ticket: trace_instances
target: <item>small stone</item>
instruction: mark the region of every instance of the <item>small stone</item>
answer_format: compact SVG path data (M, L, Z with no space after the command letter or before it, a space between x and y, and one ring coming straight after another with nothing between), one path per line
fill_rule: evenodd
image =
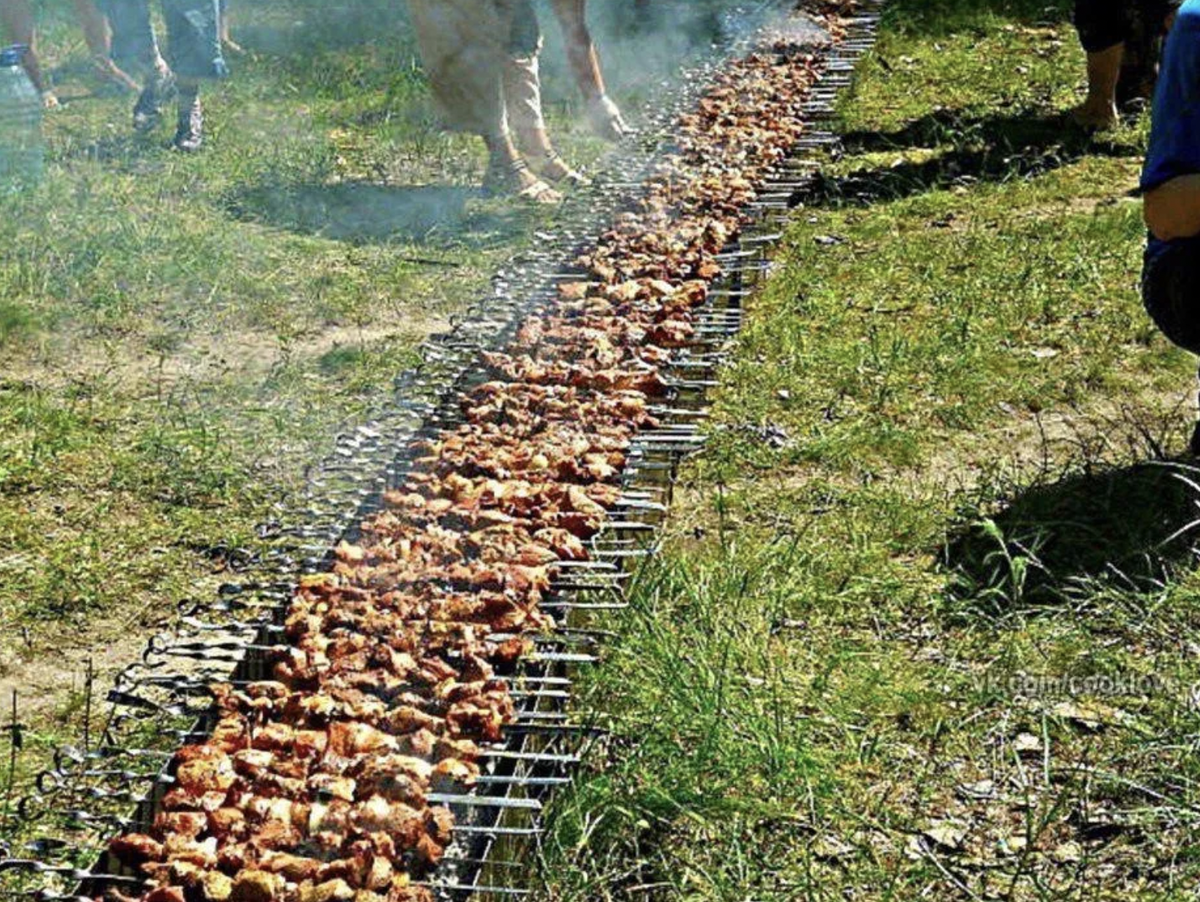
M997 849L1000 854L1005 855L1018 855L1026 849L1028 844L1026 837L1019 835L1016 835L1000 839L997 843Z
M1098 710L1068 701L1055 704L1048 712L1053 716L1070 722L1077 726L1089 731L1096 731L1101 728L1103 721L1103 714Z
M1016 751L1021 754L1033 754L1041 752L1042 748L1042 740L1032 733L1024 732L1017 735L1013 744Z
M834 860L847 857L854 853L855 848L834 835L826 835L817 839L812 846L813 856L821 860Z
M1072 840L1063 844L1050 853L1050 857L1056 861L1061 865L1069 865L1076 861L1082 861L1084 858L1084 848L1079 843Z
M984 779L973 783L968 783L962 784L957 787L959 795L969 799L990 799L995 797L996 793L996 787L994 781L988 779Z
M953 851L960 849L966 836L966 830L960 825L947 821L934 823L921 834L933 842L938 846Z
M1072 841L1068 841L1059 846L1051 852L1051 857L1057 862L1061 864L1067 864L1081 861L1083 857L1083 850L1079 843Z

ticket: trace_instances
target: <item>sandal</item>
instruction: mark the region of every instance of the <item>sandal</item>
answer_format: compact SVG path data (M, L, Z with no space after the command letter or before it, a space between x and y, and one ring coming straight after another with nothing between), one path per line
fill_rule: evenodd
M504 196L512 196L535 203L549 205L560 203L563 199L561 194L541 179L533 177L526 160L518 159L510 164L498 167L490 166L484 180L482 188L485 197L492 198Z
M549 184L568 184L574 188L587 187L593 184L591 180L573 168L554 150L550 150L547 154L535 157L534 172Z

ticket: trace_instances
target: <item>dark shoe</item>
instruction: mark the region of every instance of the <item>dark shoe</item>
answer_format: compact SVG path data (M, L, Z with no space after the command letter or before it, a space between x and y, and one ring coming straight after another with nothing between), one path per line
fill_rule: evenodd
M188 101L181 99L179 111L178 126L173 142L175 148L181 152L190 153L199 151L203 144L203 113L200 99L197 94Z
M133 127L135 131L146 132L153 130L158 124L161 119L161 100L153 86L148 85L140 94L133 110Z
M133 111L133 127L136 131L145 132L150 131L157 127L162 117L162 106L175 92L174 76L169 73L157 73L152 75L138 98Z

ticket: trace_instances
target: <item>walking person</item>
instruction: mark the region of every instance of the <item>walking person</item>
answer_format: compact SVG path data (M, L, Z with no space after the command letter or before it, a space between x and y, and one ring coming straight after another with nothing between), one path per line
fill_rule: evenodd
M1152 92L1162 40L1172 15L1179 5L1180 0L1075 0L1075 24L1087 58L1088 86L1086 100L1071 112L1076 123L1089 128L1106 129L1118 124L1119 105L1138 97L1148 98Z
M114 55L119 62L125 62L147 73L147 82L133 110L134 128L140 131L150 131L161 122L163 105L173 96L177 98L177 125L172 145L182 152L195 152L203 146L203 111L200 96L203 81L224 78L228 72L221 45L220 0L160 0L167 38L167 53L164 60L151 19L149 0L99 0L112 26Z
M1167 40L1153 106L1151 137L1141 182L1145 218L1149 231L1142 286L1144 304L1151 318L1175 345L1200 355L1200 257L1200 0L1184 0ZM1191 439L1191 451L1200 456L1200 422Z

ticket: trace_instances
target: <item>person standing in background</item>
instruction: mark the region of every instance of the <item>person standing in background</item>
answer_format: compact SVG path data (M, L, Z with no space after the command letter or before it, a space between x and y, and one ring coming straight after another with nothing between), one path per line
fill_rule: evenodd
M0 22L8 42L23 46L25 50L22 60L22 64L33 84L42 96L43 106L47 109L53 109L60 105L42 68L37 49L37 34L33 13L27 0L0 0Z
M1137 97L1148 97L1152 91L1162 37L1166 32L1171 15L1178 8L1180 0L1075 0L1075 24L1087 58L1088 91L1085 101L1071 112L1078 125L1089 128L1106 129L1118 124L1118 103Z
M148 132L161 122L162 106L173 95L178 97L177 126L173 144L179 151L194 152L203 146L203 110L199 94L202 81L223 78L229 73L221 50L220 0L160 0L167 34L167 60L161 54L151 18L149 0L99 0L112 25L114 55L118 61L126 61L148 73L147 83L134 108L134 129Z
M452 129L480 135L489 151L489 165L483 188L490 193L509 193L540 203L558 203L562 196L549 183L587 184L587 180L569 165L553 147L543 115L539 63L543 35L531 0L409 0L415 31L433 94ZM586 0L556 0L555 10L566 34L572 67L584 93L593 127L604 136L616 140L627 132L619 110L607 96L598 58L585 22Z
M1185 0L1167 40L1153 107L1151 137L1141 181L1145 220L1149 231L1142 281L1143 302L1151 318L1173 344L1200 355L1200 234L1200 0ZM1200 423L1196 425L1191 441L1191 452L1200 456Z
M112 39L112 55L119 64L132 70L142 77L144 86L135 104L133 112L133 128L138 131L150 131L161 122L163 104L174 95L176 88L174 74L161 52L156 34L153 27L148 0L97 0L111 27Z
M27 47L23 63L31 79L42 94L45 108L52 109L58 106L58 100L43 69L37 51L38 36L35 20L28 0L0 0L0 24L10 41ZM112 33L106 17L92 0L75 0L75 10L97 74L106 80L127 90L140 90L137 81L123 70L113 59Z

